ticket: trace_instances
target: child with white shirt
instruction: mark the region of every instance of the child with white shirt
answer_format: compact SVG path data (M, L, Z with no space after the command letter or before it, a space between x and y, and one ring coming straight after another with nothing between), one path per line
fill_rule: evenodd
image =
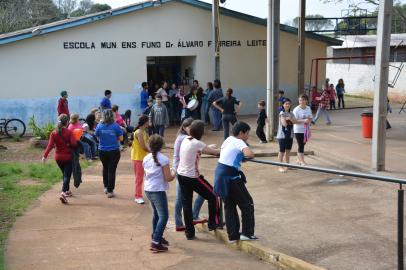
M169 158L164 155L160 152L164 144L164 140L161 136L154 134L149 139L149 147L151 151L143 160L143 165L145 174L144 185L144 191L151 204L153 211L153 230L151 246L150 250L154 252L163 252L168 251L169 242L162 237L169 217L168 204L166 190L168 190L169 186L168 182L172 181L175 177L174 173L170 170L169 163Z
M209 217L208 226L209 230L214 230L220 227L218 217L218 201L211 185L200 175L198 166L201 154L218 155L220 151L213 145L207 146L204 142L200 141L204 133L204 122L200 120L194 120L189 128L189 136L183 140L180 148L179 157L180 157L177 172L179 185L181 189L186 238L192 241L195 237L195 229L193 223L192 203L193 199L193 192L197 192L201 196L208 201Z
M233 128L233 135L228 137L223 143L221 147L220 157L215 172L215 193L224 200L225 216L227 227L227 231L230 243L234 243L238 240L245 241L258 239L254 234L255 223L254 212L254 205L253 200L246 187L246 179L241 170L241 162L246 158L253 158L254 154L247 144L249 136L250 126L244 122L237 122ZM242 222L242 231L240 234L240 223L237 210L237 206L241 210Z

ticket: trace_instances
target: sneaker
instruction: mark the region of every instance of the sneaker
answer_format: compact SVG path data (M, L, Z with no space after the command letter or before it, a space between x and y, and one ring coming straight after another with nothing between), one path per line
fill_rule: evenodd
M104 193L107 194L108 193L107 188L104 188Z
M268 143L268 141L260 141L259 144L264 144Z
M240 236L240 240L242 241L246 241L259 240L257 239L259 238L254 235L250 236L246 236L241 234Z
M233 244L237 243L237 240L228 240L228 244Z
M107 195L108 198L112 198L116 196L115 195L114 192L108 192Z
M191 236L186 235L187 240L195 240L196 239L195 235Z
M155 253L161 252L165 252L168 251L168 248L164 246L161 244L157 244L153 242L151 244L150 250L154 252Z
M311 124L314 125L317 123L315 121L311 121Z
M209 231L218 230L218 229L221 230L223 229L223 226L221 225L216 225L212 227L208 227L208 229Z
M64 192L63 191L60 195L59 200L60 198L60 200L63 204L67 204L68 202L68 201Z
M168 241L163 237L162 236L161 243L162 245L169 246L170 245Z
M142 199L144 198L136 198L134 201L138 204L143 204L146 202Z
M65 193L65 197L72 197L73 195L71 191L66 191Z
M185 231L185 226L177 226L176 229L177 232L184 231Z
M206 218L199 218L195 220L193 220L193 225L207 223L208 221L208 219Z
M287 172L287 168L281 167L280 168L279 166L278 171L282 173L286 173Z
M331 122L327 122L326 125L331 125Z

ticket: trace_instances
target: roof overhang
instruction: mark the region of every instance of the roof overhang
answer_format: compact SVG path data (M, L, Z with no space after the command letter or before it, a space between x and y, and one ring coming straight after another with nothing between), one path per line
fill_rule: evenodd
M211 4L195 0L156 0L154 1L147 1L114 9L101 12L80 17L72 18L67 19L47 24L0 35L0 45L6 44L30 38L37 36L44 35L61 30L79 26L132 12L158 6L170 2L174 1L190 5L207 10L211 10ZM220 13L223 15L247 21L258 25L267 26L267 19L260 18L239 12L223 8L220 8ZM312 33L307 33L304 35L308 38L320 41L325 43L329 46L340 46L343 41L338 39ZM280 30L289 33L296 35L299 29L285 25L280 24Z

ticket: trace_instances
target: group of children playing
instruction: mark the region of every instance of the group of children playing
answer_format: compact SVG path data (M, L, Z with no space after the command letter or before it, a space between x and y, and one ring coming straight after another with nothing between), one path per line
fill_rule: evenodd
M169 160L161 151L165 143L163 137L157 134L148 137L147 128L148 117L141 115L133 137L131 149L131 155L134 165L136 182L135 201L140 204L144 203L142 196L142 185L153 210L153 230L151 248L152 252L160 252L167 251L169 243L163 236L164 230L169 217L168 210L168 202L166 192L169 187L168 183L176 178L175 221L177 231L185 231L186 239L191 240L195 239L195 230L194 225L198 223L207 222L209 230L223 229L219 219L219 211L220 199L224 199L225 211L225 218L230 244L240 240L253 240L257 239L254 234L254 210L253 201L245 185L246 179L240 168L240 163L246 158L250 158L254 156L247 143L250 129L249 125L243 122L238 122L234 125L232 135L226 139L220 149L215 145L207 145L202 140L204 133L205 125L203 121L186 118L182 123L175 141L172 167L170 167ZM214 188L199 171L199 162L201 154L220 156L215 173L215 183ZM205 199L208 203L209 220L199 219L199 211ZM236 206L242 210L242 232L240 235L240 224ZM198 194L193 207L193 192Z
M103 164L103 179L106 193L109 198L114 198L115 172L120 156L118 140L124 142L127 132L133 134L129 140L135 177L135 203L144 204L143 190L153 209L153 230L151 248L153 252L167 251L169 243L163 236L168 219L168 201L166 193L170 182L176 179L175 217L176 231L184 231L187 239L192 241L195 237L195 224L207 222L209 230L223 229L223 225L219 219L220 199L224 201L225 217L230 244L240 240L255 240L254 230L255 225L253 200L246 187L246 178L241 169L241 161L255 157L247 142L249 137L250 127L247 123L237 122L233 125L232 134L226 138L220 148L215 145L207 145L202 140L205 128L205 122L188 117L183 120L174 143L173 163L171 167L169 158L161 152L165 144L163 139L165 127L169 125L169 116L161 95L156 95L156 104L152 107L152 101L148 99L148 104L144 112L138 119L138 124L135 128L130 126L130 122L125 121L118 112L118 107L110 103L111 91L106 90L105 97L101 103L101 111L96 110L94 114L103 114L103 118L97 126L94 117L88 116L84 125L80 124L78 115L74 114L70 116L62 113L59 117L58 127L51 135L50 143L44 154L44 161L53 147L57 147L56 161L64 174L64 180L61 201L67 203L66 197L72 196L69 190L69 180L72 169L70 164L71 156L69 149L76 146L78 140L72 139L72 132L77 129L84 129L84 134L79 140L88 145L88 155L95 158L99 154ZM280 90L278 99L279 123L277 134L279 145L279 161L289 163L289 155L295 137L298 144L298 163L304 165L304 147L310 136L310 125L312 121L312 112L308 104L308 97L304 95L299 96L299 105L291 112L291 100L284 97L284 93ZM202 154L211 155L219 157L214 176L214 188L199 171L199 162ZM264 131L267 120L264 100L257 103L259 110L256 133L262 144L267 142ZM206 199L208 203L208 219L199 218L200 209ZM237 205L240 209L242 217L242 229L241 234ZM193 192L199 194L193 204ZM280 167L279 172L286 172L288 168ZM61 104L67 107L66 97Z

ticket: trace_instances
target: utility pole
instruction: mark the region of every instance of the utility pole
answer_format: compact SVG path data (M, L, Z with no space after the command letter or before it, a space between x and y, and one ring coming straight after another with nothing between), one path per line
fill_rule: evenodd
M392 12L393 0L380 0L379 3L378 22L377 35L377 43L375 61L375 80L374 87L375 91L374 95L373 118L372 158L372 169L376 171L381 171L385 170L386 129L387 105L388 82L389 64L390 48L391 30Z
M267 32L267 113L270 123L267 128L266 133L268 140L272 140L277 131L278 126L278 122L277 101L276 99L279 88L279 58L280 28L280 0L268 0L268 9Z
M216 79L220 80L220 56L219 35L219 0L213 0L212 9L212 33L213 55L213 63L214 79Z
M305 28L306 6L306 0L299 0L299 14L298 35L298 97L300 94L304 94L305 90L304 87L305 87L304 83L305 63Z

